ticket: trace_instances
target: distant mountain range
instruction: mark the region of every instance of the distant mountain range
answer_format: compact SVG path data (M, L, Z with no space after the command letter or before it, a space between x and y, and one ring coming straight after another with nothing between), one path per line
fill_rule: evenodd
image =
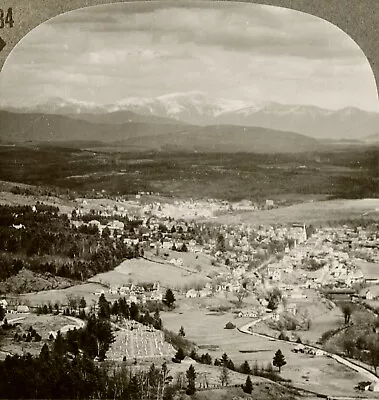
M365 138L365 142L372 143L379 143L379 132L368 136Z
M190 92L188 93L175 93L154 98L127 98L115 104L101 106L89 103L63 100L59 98L51 98L48 102L37 103L32 106L10 111L68 115L74 118L91 122L111 124L122 124L131 122L140 123L169 124L188 124L204 126L209 125L234 125L252 127L260 127L277 130L294 132L320 139L339 139L360 140L378 132L379 122L379 113L369 112L351 107L335 111L307 105L287 105L271 102L246 107L243 102L216 99L212 99L200 92Z
M140 151L176 151L219 152L242 152L275 153L309 151L317 149L319 144L315 139L295 133L279 131L257 127L245 127L229 125L218 125L202 126L174 123L157 123L154 116L154 123L144 122L133 122L133 120L141 120L141 117L131 112L117 115L127 115L131 122L121 123L106 123L92 122L67 116L50 114L14 113L0 110L0 139L4 142L47 142L54 143L87 141L88 143L97 141L121 150ZM104 119L110 118L108 114L103 114ZM164 122L164 118L158 121ZM81 147L85 147L84 143Z

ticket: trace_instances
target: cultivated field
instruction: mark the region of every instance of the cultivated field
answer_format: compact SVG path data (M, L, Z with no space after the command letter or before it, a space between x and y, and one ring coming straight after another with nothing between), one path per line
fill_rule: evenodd
M107 357L109 360L122 361L125 356L128 361L136 359L139 361L144 360L160 360L166 358L171 359L176 353L175 349L169 344L164 341L164 336L163 332L144 326L136 321L127 321L122 325L118 331L114 332L115 340L112 344L110 349L107 353Z
M176 333L182 325L186 333L186 337L200 346L198 354L209 352L213 359L220 357L225 351L237 366L245 360L252 364L257 361L259 365L266 365L271 362L276 350L281 349L287 361L287 365L282 369L282 376L291 380L295 386L321 393L326 393L336 395L355 395L354 386L364 378L355 372L327 357L312 357L302 354L296 354L292 352L293 345L285 342L278 342L265 338L241 333L237 329L229 330L224 329L225 324L230 321L239 326L246 323L248 319L234 319L231 313L220 315L203 311L186 311L181 312L162 313L162 319L165 327Z

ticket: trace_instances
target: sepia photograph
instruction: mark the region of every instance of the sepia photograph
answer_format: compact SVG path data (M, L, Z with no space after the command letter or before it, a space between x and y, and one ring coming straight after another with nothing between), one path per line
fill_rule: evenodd
M374 70L362 48L349 34L331 22L311 14L284 7L243 2L169 0L82 4L83 8L59 10L31 29L11 50L5 33L22 24L12 7L0 6L0 54L4 48L9 52L0 70L0 398L27 399L230 400L379 399L379 100Z

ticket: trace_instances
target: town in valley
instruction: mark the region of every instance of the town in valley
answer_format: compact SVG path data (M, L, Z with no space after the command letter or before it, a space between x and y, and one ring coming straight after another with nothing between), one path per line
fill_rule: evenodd
M0 398L15 399L232 400L379 399L379 107L377 86L371 65L355 39L325 19L292 9L244 2L170 1L122 2L92 6L93 1L62 2L61 13L31 30L10 52L0 71ZM331 1L330 9L342 20L347 8ZM360 33L373 24L363 19L365 7L359 6ZM22 15L50 15L47 9Z

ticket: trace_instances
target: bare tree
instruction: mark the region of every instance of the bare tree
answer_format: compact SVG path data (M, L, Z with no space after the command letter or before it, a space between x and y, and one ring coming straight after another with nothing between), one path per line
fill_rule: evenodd
M236 298L237 296L238 304L241 305L243 301L249 294L249 292L244 288L242 287L235 291Z
M225 364L224 366L223 364L220 375L220 381L222 386L228 386L229 382L229 371Z
M379 366L379 335L374 333L368 336L366 340L368 353L368 360L374 370L376 375L377 375L377 369Z
M185 379L185 373L183 372L178 372L176 375L176 380L175 384L180 391L183 387L184 389Z
M67 300L67 304L71 313L74 309L76 312L80 299L78 299L78 297L71 294L67 294L66 298Z
M350 322L351 316L354 310L353 304L349 302L345 302L340 305L341 310L344 316L344 320L345 324L348 324Z

